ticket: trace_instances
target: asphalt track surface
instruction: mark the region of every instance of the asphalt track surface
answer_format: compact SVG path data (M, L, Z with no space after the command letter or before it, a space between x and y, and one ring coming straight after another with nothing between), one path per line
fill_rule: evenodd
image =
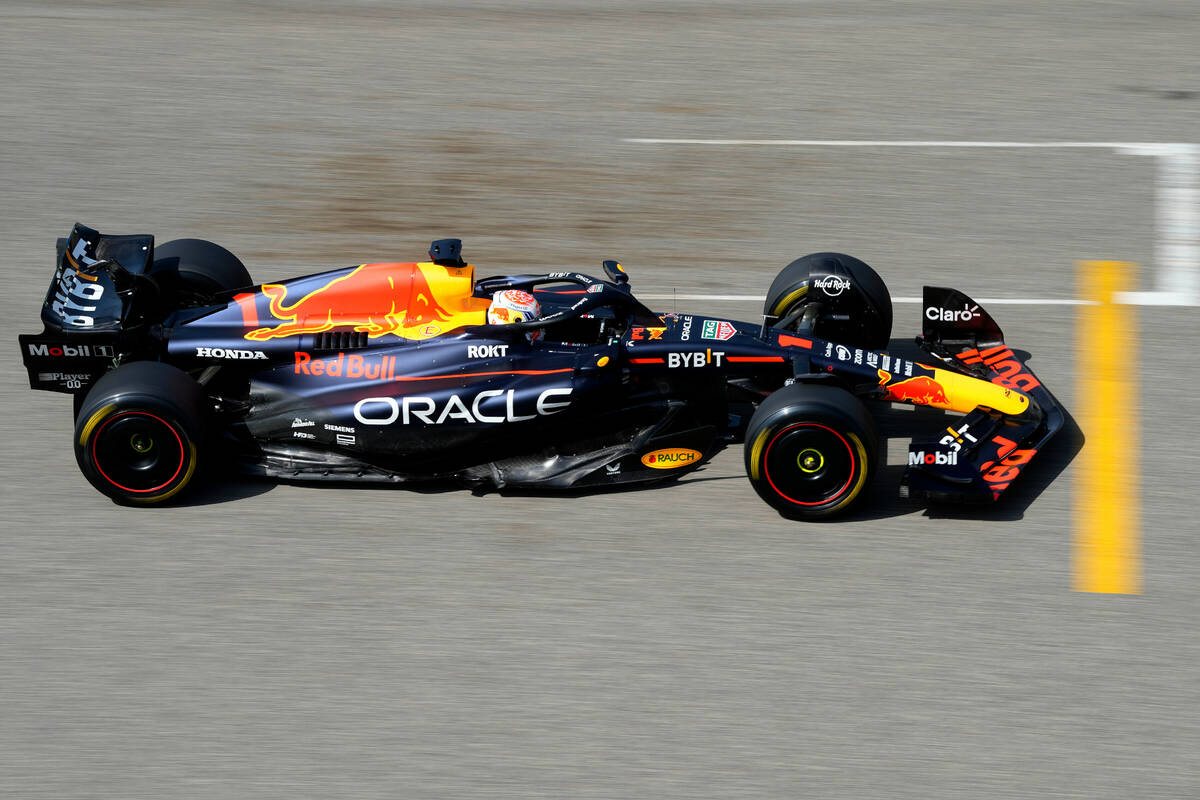
M729 797L1193 797L1200 794L1200 611L1195 308L1138 308L1143 336L1115 361L1076 363L1070 307L994 308L1010 343L1034 353L1033 367L1070 409L1079 370L1119 370L1124 357L1140 360L1145 594L1131 598L1069 591L1074 465L1080 435L1064 434L1006 502L981 512L929 515L894 498L907 432L937 427L939 414L888 412L889 460L864 511L840 523L800 525L779 518L749 489L736 448L672 488L577 497L319 488L229 479L168 510L122 510L89 489L73 464L68 397L28 391L15 336L35 329L58 238L76 219L106 231L214 238L240 254L260 281L369 260L417 258L431 239L457 234L482 274L586 267L616 256L645 292L759 294L782 264L807 251L846 250L877 266L897 296L919 295L922 283L954 285L976 296L1071 298L1077 258L1153 260L1153 161L1101 151L706 150L622 143L622 137L1196 141L1200 136L1199 8L1192 2L1033 3L1003 3L280 3L20 3L0 7L0 227L5 275L0 314L10 354L0 378L4 534L0 538L0 795L16 798ZM685 310L754 319L755 303L691 302ZM897 341L918 332L918 308L897 307Z

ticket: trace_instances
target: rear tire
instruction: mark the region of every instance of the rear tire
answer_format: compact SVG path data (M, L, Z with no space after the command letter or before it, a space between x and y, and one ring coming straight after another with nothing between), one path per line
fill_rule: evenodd
M205 416L205 397L203 388L184 372L160 362L132 362L102 376L84 398L76 423L74 444L77 461L84 476L99 491L122 505L148 505L161 503L180 495L192 482L201 458Z
M747 475L759 496L786 517L803 520L824 518L844 513L860 499L874 474L878 449L878 435L874 420L860 400L842 388L824 385L795 384L778 389L761 404L751 419L745 440L745 460Z
M811 332L815 336L851 346L869 349L883 349L888 346L893 320L893 313L890 293L881 277L865 262L845 254L827 252L806 255L783 268L772 283L766 297L763 313L769 317L783 318L800 308L816 302L822 303L822 313Z
M155 247L153 264L148 272L172 298L172 306L208 304L219 292L251 286L253 281L247 269L233 253L213 242L197 239L181 239L170 241Z

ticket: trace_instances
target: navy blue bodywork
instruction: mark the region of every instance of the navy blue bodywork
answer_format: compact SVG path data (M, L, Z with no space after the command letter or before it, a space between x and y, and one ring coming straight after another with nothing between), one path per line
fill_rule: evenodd
M19 337L31 387L83 396L101 375L125 362L161 360L188 372L204 387L211 406L210 441L247 472L297 479L407 481L445 477L484 486L601 486L671 479L696 469L730 442L740 442L757 404L788 383L831 381L861 398L933 404L887 393L899 385L923 381L942 395L947 370L1028 398L1029 410L1013 415L978 407L962 419L959 432L913 443L905 482L913 495L945 500L990 501L1002 492L1030 458L1063 424L1063 412L1051 394L1004 345L998 329L982 309L969 323L926 323L922 342L938 367L819 338L801 326L788 330L704 315L655 313L637 300L619 263L604 262L606 280L572 272L487 278L473 283L473 297L483 300L506 288L531 291L543 306L540 320L504 325L459 325L425 338L367 334L349 326L254 341L246 314L264 314L269 302L263 285L224 291L202 307L158 308L138 297L153 297L153 237L105 237L79 225L72 239L59 241L59 267L43 307L44 333ZM354 268L286 281L287 292L314 293ZM935 289L926 298L927 312L967 297ZM454 269L467 268L453 239L440 242Z

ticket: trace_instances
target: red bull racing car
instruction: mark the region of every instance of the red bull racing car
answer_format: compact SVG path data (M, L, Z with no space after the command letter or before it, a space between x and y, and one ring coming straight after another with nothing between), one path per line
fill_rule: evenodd
M746 474L761 498L787 516L809 520L843 513L860 499L879 464L878 432L866 401L893 401L961 412L947 428L919 435L911 445L902 487L913 499L987 503L1000 496L1065 420L1060 406L977 303L954 289L925 287L921 345L931 358L924 364L887 352L892 323L891 296L880 277L864 262L835 252L808 255L784 267L768 290L762 322L742 322L701 315L655 313L637 299L621 264L605 260L603 278L568 271L477 279L455 239L434 241L427 262L365 264L275 283L254 284L242 263L224 248L201 240L175 240L156 247L152 236L112 236L78 225L58 245L58 267L42 306L43 333L19 337L32 388L74 394L74 451L83 474L94 487L121 504L145 505L174 499L213 464L235 464L247 472L287 479L398 482L451 479L475 487L605 487L670 480L696 469L729 443L743 442ZM494 298L507 293L541 312L490 318Z

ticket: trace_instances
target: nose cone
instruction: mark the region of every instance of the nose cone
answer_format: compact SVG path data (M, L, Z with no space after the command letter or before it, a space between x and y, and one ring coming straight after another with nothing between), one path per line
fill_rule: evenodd
M935 379L943 388L946 400L936 406L966 413L978 406L985 406L1006 415L1018 416L1029 408L1031 400L1018 390L982 380L935 368Z

